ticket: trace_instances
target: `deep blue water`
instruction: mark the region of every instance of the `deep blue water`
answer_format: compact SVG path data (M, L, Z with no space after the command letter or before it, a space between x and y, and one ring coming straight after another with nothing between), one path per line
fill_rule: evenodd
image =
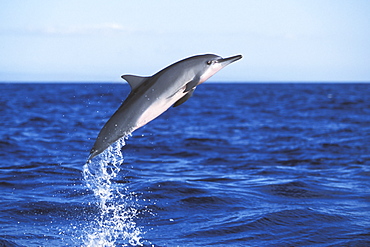
M205 84L198 87L192 98L183 105L171 109L133 134L122 148L124 162L116 168L107 163L108 185L93 178L89 181L83 175L83 168L97 134L103 125L119 106L129 92L129 85L107 84L1 84L0 175L1 200L0 217L0 246L128 246L133 245L156 246L370 246L370 84ZM94 195L91 184L95 181L100 186L108 186L109 198L105 198L104 189L100 188L98 196Z

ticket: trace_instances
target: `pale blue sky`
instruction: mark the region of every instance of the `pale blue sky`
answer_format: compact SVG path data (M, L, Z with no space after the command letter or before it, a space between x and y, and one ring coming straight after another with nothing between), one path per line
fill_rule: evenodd
M370 81L370 1L366 0L221 0L178 0L134 1L112 0L99 1L87 0L11 0L0 0L0 81L102 81L121 82L120 75L126 73L142 75L151 75L171 63L192 55L206 53L214 53L225 57L242 53L244 58L219 72L209 81Z

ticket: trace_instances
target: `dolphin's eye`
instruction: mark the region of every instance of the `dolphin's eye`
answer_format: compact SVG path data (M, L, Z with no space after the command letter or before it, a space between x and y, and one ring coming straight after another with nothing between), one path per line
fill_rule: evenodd
M207 61L207 65L211 65L212 63L212 61Z

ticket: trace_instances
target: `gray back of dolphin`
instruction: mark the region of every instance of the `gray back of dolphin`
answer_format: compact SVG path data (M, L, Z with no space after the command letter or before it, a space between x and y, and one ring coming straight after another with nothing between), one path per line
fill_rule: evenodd
M127 136L137 129L141 127L157 117L170 107L180 105L189 99L197 86L205 81L224 67L229 64L242 58L241 55L225 58L212 54L206 54L204 55L199 55L187 58L177 62L163 69L152 76L148 77L144 77L132 75L123 75L122 78L126 80L131 86L131 91L129 95L119 108L106 123L100 132L92 149L91 150L89 160L102 152L112 144L121 138Z

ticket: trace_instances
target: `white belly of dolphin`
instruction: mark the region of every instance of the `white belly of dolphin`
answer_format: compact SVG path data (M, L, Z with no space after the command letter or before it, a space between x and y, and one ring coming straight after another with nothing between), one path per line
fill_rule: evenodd
M183 90L179 90L177 93L172 96L168 98L158 99L159 98L153 99L148 98L148 100L153 100L154 103L149 106L142 114L138 120L137 124L137 128L139 128L156 118L168 109L178 100L184 96Z

